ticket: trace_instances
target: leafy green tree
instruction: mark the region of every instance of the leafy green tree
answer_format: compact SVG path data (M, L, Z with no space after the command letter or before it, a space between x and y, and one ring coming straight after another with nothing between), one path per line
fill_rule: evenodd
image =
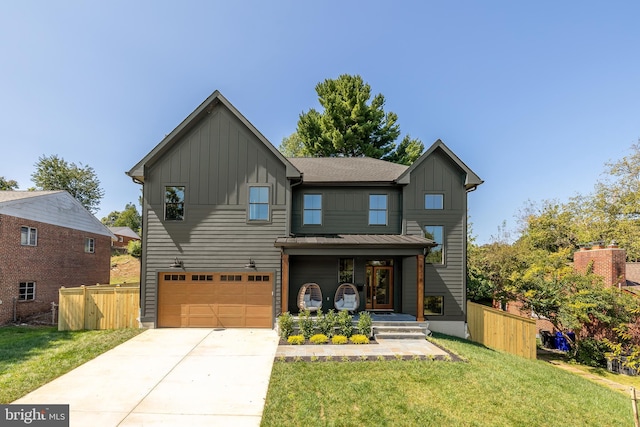
M284 156L289 157L305 157L306 153L304 145L300 137L296 131L289 136L284 138L283 139L278 149Z
M12 191L18 189L18 185L17 181L13 180L6 180L3 175L0 178L0 190L7 191Z
M93 168L81 164L69 163L56 155L50 156L41 156L35 165L36 170L31 176L37 190L66 190L84 206L90 212L95 213L98 209L101 200L104 195L104 191L100 188L100 182Z
M136 207L133 203L128 203L125 207L124 211L113 211L105 217L101 219L101 222L107 226L114 227L128 227L139 233L140 231L142 221L141 216Z
M424 150L424 146L420 140L411 138L410 135L406 135L401 142L397 145L396 149L385 158L385 160L395 163L407 165L410 165L418 159Z
M302 151L305 156L322 157L340 156L351 157L364 156L387 160L408 162L416 159L415 153L424 151L424 146L419 140L408 137L396 148L395 141L401 135L396 113L384 111L385 97L380 93L371 98L371 87L358 75L343 74L336 79L326 79L315 86L323 112L312 109L300 115L297 128L297 134L301 140L304 148Z

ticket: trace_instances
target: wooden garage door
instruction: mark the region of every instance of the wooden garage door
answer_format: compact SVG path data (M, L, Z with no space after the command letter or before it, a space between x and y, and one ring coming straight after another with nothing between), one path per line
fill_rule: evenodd
M187 327L272 328L272 303L273 273L248 272L225 272L221 273L203 272L194 273L188 272L159 272L158 289L158 327Z

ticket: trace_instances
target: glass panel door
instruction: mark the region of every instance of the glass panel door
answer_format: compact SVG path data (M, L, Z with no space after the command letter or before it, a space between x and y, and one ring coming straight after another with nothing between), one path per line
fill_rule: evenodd
M366 277L367 288L366 297L366 308L374 310L377 309L393 309L393 266L367 266Z

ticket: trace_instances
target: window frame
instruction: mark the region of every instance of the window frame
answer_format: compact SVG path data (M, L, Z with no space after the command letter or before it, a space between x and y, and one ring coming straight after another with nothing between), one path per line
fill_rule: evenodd
M344 283L349 283L354 284L355 278L355 259L352 257L341 257L338 261L338 284L340 285ZM351 281L343 280L343 276L346 278L349 271L348 265L345 266L348 267L343 270L343 260L347 265L350 260L351 266L350 264L350 269Z
M272 191L270 185L260 184L250 184L248 189L247 196L247 222L254 223L260 222L265 223L271 222L271 214L272 210L271 207ZM263 188L267 190L267 202L258 202L252 203L251 198L251 191L254 189L263 189ZM262 206L266 205L267 213L266 218L252 218L252 206Z
M186 185L178 184L167 184L163 186L163 199L164 217L164 221L173 222L178 222L185 221L186 215L186 209L187 189ZM167 199L168 188L182 188L182 197L181 201L169 202ZM178 213L181 208L181 217L169 218L167 214L168 212L168 207L171 205L176 205L176 210Z
M91 254L95 253L95 238L85 237L84 242L84 252L87 253L91 253Z
M425 193L424 196L424 209L427 210L444 210L445 197L445 193L437 193L433 192L435 193ZM427 198L432 197L437 197L435 196L439 196L440 202L440 207L430 207L427 202Z
M426 238L433 240L438 244L430 249L430 250L434 248L439 248L441 253L441 257L440 262L434 262L429 260L429 256L430 252L425 255L425 263L434 265L436 266L441 265L445 265L445 227L442 225L434 225L430 224L423 227L423 231ZM429 227L439 228L441 231L441 238L442 242L438 243L435 233L431 233L426 229ZM433 238L427 236L427 233L433 235Z
M302 224L305 226L321 226L323 223L323 193L304 193L302 196ZM314 196L319 197L320 201L320 207L312 207L306 208L306 202L307 196ZM306 222L306 212L313 213L319 212L319 222Z
M425 295L423 299L423 314L426 316L444 316L444 295ZM440 312L432 311L427 312L429 306L437 306L438 304L436 301L433 305L428 304L427 299L439 299Z
M38 237L37 228L28 226L21 226L21 246L37 246ZM23 238L25 236L24 232L26 229L26 244Z
M389 210L389 195L385 193L369 193L368 225L373 226L388 226ZM378 207L372 208L372 198L376 198L378 197L384 197L384 210ZM372 222L372 213L380 214L378 213L384 212L384 223L376 222ZM376 219L378 219L378 215L376 215Z
M18 291L18 302L24 302L35 301L36 291L36 281L25 281L23 282L19 282ZM24 290L22 289L24 284Z

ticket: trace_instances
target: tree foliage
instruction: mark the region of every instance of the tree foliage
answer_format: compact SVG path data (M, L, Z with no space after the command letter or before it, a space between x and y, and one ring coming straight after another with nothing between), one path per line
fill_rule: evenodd
M284 156L289 157L305 157L305 148L300 137L296 131L289 136L284 138L283 139L278 149Z
M31 176L37 190L66 190L83 205L90 212L95 213L105 192L100 188L100 182L93 168L81 164L69 163L56 155L50 156L41 156L35 165L36 170Z
M4 176L0 176L0 190L5 191L11 191L15 190L19 188L17 181L13 180L6 180Z
M123 211L113 211L100 220L105 225L111 227L128 227L139 233L141 228L141 223L142 221L141 216L136 207L133 203L127 203Z
M396 147L395 141L401 135L396 113L384 111L385 98L381 93L371 97L371 87L358 75L343 74L336 79L327 79L317 84L315 88L323 112L313 109L300 115L296 133L302 144L302 149L293 151L312 157L330 157L334 156L355 157L364 156L408 164L416 160L424 149L424 145L418 139L412 139L408 136ZM296 141L288 140L284 148L295 146Z

